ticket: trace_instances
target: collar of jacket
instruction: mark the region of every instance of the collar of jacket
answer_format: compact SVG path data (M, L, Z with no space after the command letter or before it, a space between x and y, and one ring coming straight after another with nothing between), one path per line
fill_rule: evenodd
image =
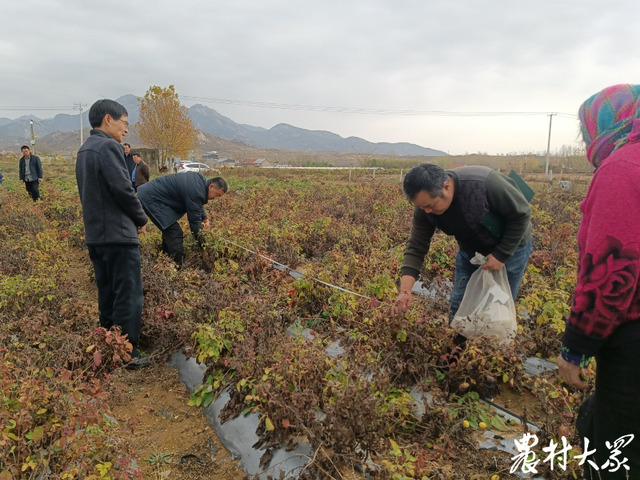
M93 129L90 131L90 135L96 135L115 140L112 136L109 135L105 132L101 130L97 129Z
M205 176L198 172L198 174L202 176L204 180L204 185L205 193L204 200L205 198L203 205L208 203L208 180Z

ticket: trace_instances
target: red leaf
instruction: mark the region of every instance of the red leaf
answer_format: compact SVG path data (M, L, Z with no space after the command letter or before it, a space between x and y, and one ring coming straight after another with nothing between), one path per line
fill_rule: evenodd
M102 361L102 357L100 352L98 349L94 354L93 361L94 369L96 369L100 366Z
M283 418L282 423L283 428L288 429L290 427L290 423L289 419L284 419Z

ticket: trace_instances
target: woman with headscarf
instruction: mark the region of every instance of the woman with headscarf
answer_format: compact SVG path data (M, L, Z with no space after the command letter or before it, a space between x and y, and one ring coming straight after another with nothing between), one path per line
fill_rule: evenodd
M581 369L586 367L592 357L596 358L596 390L580 407L577 426L584 453L591 452L584 464L586 478L640 478L640 340L640 85L616 85L605 89L586 100L579 110L582 134L587 148L587 158L596 170L587 194L581 205L583 216L578 234L579 256L577 285L562 341L561 353L557 360L560 375L567 384L583 389L589 385L580 378Z

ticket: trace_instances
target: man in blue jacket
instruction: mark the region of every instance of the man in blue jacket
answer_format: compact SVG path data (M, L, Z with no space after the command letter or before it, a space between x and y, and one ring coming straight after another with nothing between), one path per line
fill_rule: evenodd
M226 181L219 176L208 180L201 174L195 171L158 177L145 184L138 187L138 197L143 206L144 210L152 221L162 232L162 251L174 260L181 267L184 258L183 243L183 232L178 221L186 212L191 231L196 239L200 241L199 234L203 228L209 229L209 221L203 206L209 201L220 197L226 193L228 188Z
M115 101L105 99L94 102L89 112L89 119L92 129L89 137L77 153L76 176L83 212L85 239L94 268L97 286L101 326L108 329L115 325L119 326L133 346L132 359L126 367L133 368L147 366L150 359L140 357L138 349L138 338L140 333L143 296L138 232L143 231L147 218L133 188L125 161L123 148L120 143L128 131L128 114L126 109Z
M25 145L21 147L21 149L23 155L19 160L19 178L22 184L25 185L26 190L35 203L40 197L39 186L43 178L43 172L40 158L36 155L32 155L29 147Z

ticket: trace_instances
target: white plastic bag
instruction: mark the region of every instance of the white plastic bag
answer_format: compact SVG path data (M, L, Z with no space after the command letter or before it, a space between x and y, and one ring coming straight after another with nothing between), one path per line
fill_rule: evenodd
M509 343L515 336L517 328L515 305L512 297L505 266L498 271L490 271L479 268L472 274L468 282L460 307L451 323L451 327L467 338L471 338L481 335L491 335ZM487 258L477 252L470 262L475 265L483 265Z

